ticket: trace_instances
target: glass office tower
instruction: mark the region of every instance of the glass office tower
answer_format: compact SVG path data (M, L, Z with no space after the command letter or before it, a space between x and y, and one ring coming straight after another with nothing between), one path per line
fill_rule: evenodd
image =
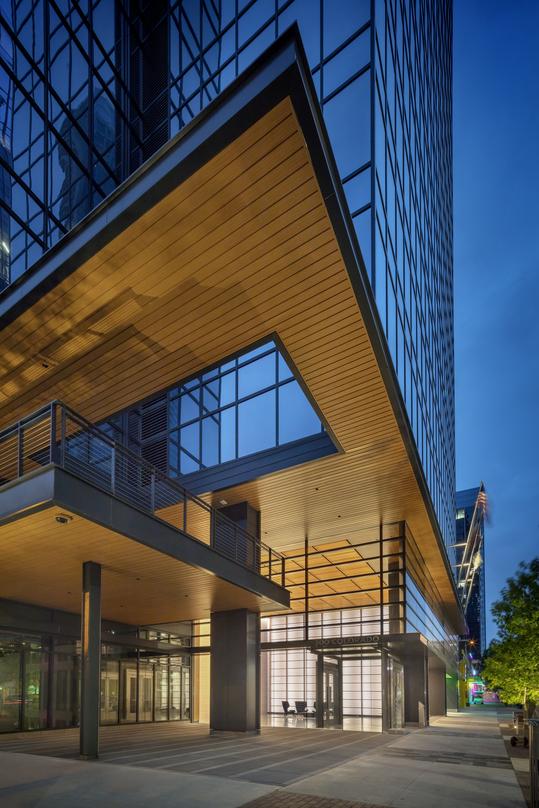
M455 578L462 583L458 587L462 599L469 631L469 638L473 643L479 659L486 649L486 596L485 573L485 524L484 485L479 487L458 491L456 495L456 536L455 551L456 555Z
M169 138L175 135L237 77L278 35L296 22L299 26L342 182L432 500L449 553L454 540L454 411L452 267L452 144L451 140L452 6L450 0L427 3L397 0L159 0L88 0L62 6L47 0L2 2L0 69L2 86L9 97L16 148L11 160L5 145L0 153L2 177L2 247L11 260L2 275L14 281Z

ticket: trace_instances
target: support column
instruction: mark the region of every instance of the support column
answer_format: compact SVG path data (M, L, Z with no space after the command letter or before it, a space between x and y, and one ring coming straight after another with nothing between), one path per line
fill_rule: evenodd
M406 637L403 657L404 671L404 685L405 723L421 727L428 725L428 670L427 651L424 646L417 647L416 643L412 643Z
M258 635L259 629L258 614L243 609L239 610L211 613L211 660L210 683L210 733L231 731L236 732L251 732L255 733L259 731L259 717L258 713L260 702L259 694L260 682L258 656L259 650Z
M81 627L81 686L80 709L80 756L84 759L98 758L100 703L100 665L101 643L101 565L89 561L83 563L83 581Z
M429 717L446 715L447 711L446 682L446 670L445 663L440 660L432 651L428 656L428 691Z

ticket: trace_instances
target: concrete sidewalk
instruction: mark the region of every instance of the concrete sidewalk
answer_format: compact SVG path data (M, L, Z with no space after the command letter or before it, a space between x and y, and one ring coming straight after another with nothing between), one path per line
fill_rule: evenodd
M390 808L526 808L499 729L496 711L487 709L452 714L437 720L428 728L394 736L380 736L377 744L367 737L362 755L356 752L345 762L335 760L333 749L337 735L327 730L304 732L289 730L296 745L303 741L327 741L327 752L316 768L317 774L306 776L305 764L296 762L296 777L281 778L280 782L264 781L267 767L267 749L258 764L259 777L246 780L244 772L212 766L212 774L153 768L132 763L90 762L18 752L0 752L0 805L10 808L49 808L139 806L235 808L253 803L258 808L347 808L373 806ZM251 770L261 749L257 744L265 743L263 735L256 742L242 741L242 758L250 752L256 756L249 765ZM277 771L284 764L278 759L277 765ZM282 743L280 732L275 741Z
M316 776L296 782L289 790L296 792L374 804L390 808L488 808L525 808L525 803L500 732L496 709L486 708L456 713L434 720L430 727L400 736L390 744L371 750L361 757Z

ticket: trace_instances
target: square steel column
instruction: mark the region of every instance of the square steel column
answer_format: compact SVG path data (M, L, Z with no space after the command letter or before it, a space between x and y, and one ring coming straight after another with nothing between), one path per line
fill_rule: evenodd
M259 667L259 615L241 608L240 610L212 613L211 620L210 718L210 732L259 732L259 713L260 704L259 693L260 684Z
M98 758L100 706L100 665L101 643L101 564L89 561L83 563L83 581L81 627L81 686L80 709L80 756L84 759Z

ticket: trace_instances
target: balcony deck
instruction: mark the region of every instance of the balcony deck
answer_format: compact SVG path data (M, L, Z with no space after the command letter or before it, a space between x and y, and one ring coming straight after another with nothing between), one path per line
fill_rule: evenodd
M55 402L0 433L0 547L3 563L0 597L68 611L80 611L80 566L87 559L103 564L103 617L136 625L207 617L211 611L239 608L268 611L287 609L290 594L279 584L282 571L281 556L221 514L116 442L61 403Z

